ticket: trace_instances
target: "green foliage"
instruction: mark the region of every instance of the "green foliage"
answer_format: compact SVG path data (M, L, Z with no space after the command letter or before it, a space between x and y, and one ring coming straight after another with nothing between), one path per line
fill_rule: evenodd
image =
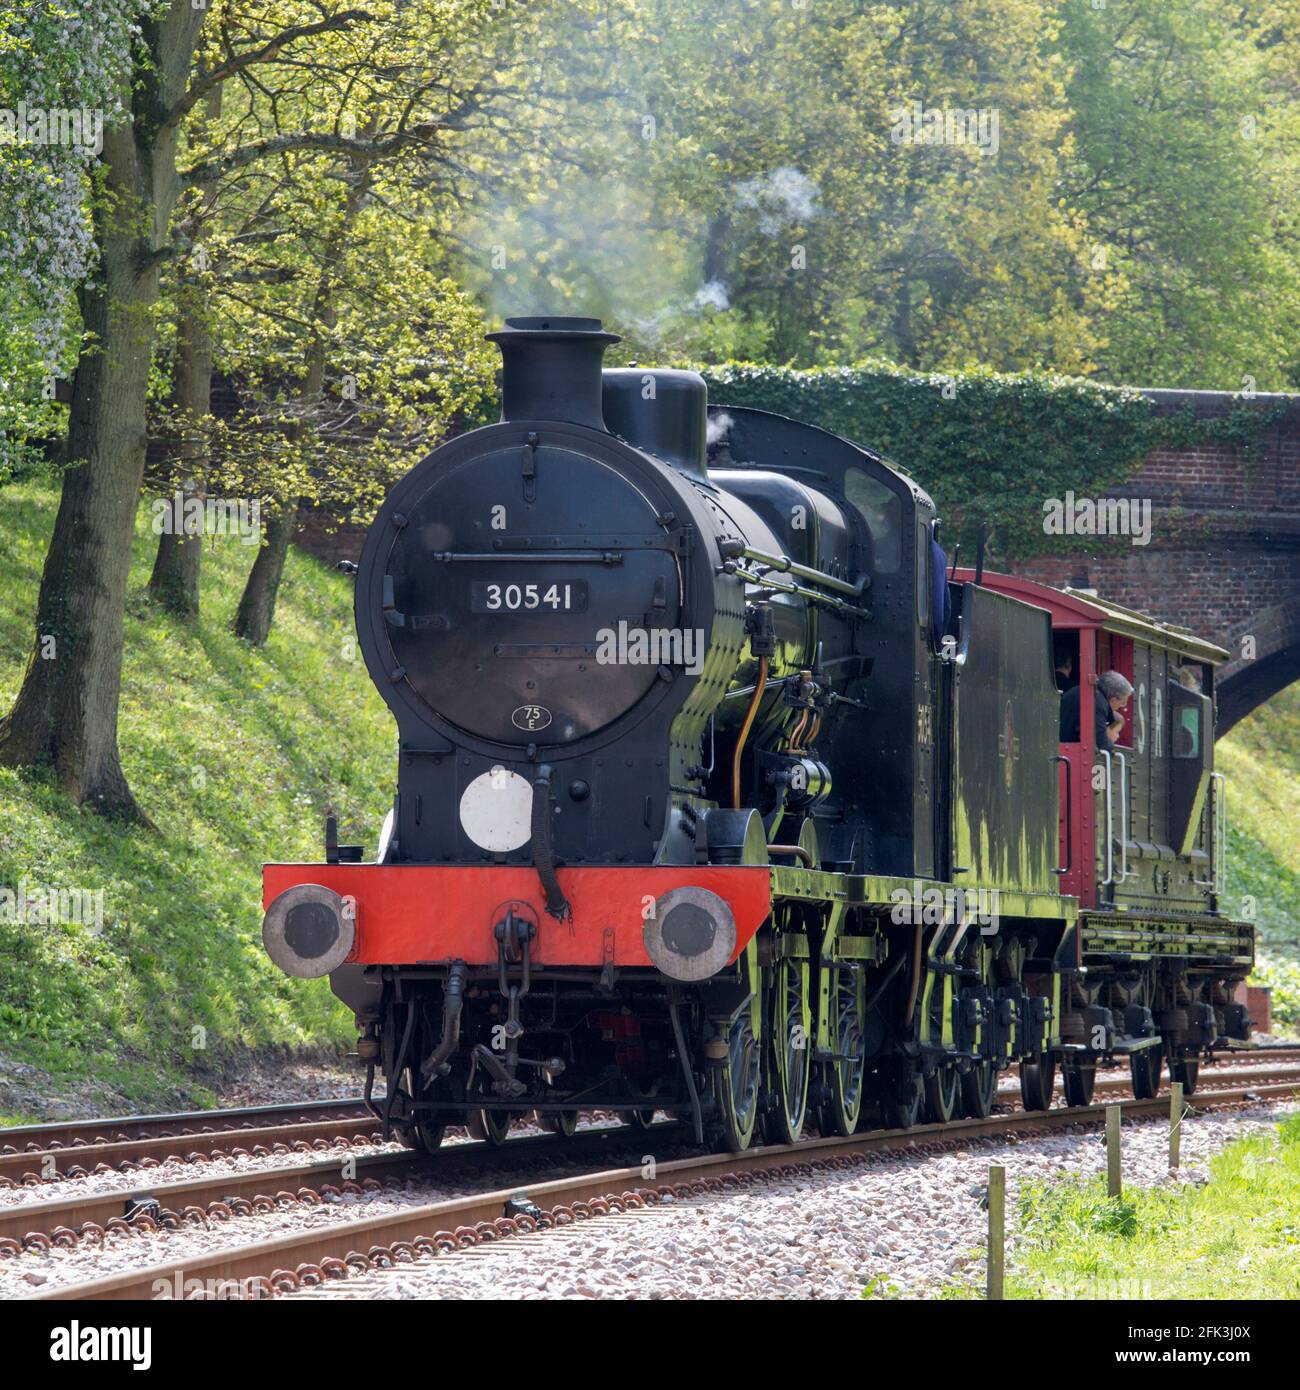
M1172 386L1241 386L1266 379L1272 389L1286 386L1282 365L1293 352L1297 310L1300 306L1300 266L1294 254L1297 111L1294 82L1296 14L1286 3L1228 6L1213 0L1110 0L1102 6L1079 0L1062 6L1061 46L1071 62L1067 84L1071 137L1063 182L1070 205L1089 231L1088 274L1103 289L1108 311L1093 357L1106 379ZM1290 46L1291 70L1284 76L1279 63Z
M1027 1245L1051 1248L1061 1242L1098 1235L1132 1239L1139 1231L1139 1194L1132 1188L1118 1199L1108 1196L1104 1179L1067 1178L1051 1184L1035 1182L1023 1186L1017 1199L1022 1238ZM1166 1208L1169 1202L1169 1195L1162 1193Z
M923 375L880 360L852 366L797 369L736 363L702 367L713 403L762 409L812 423L889 456L899 457L937 501L949 544L958 537L969 552L978 522L987 523L990 557L1069 549L1075 538L1043 535L1041 503L1069 492L1095 495L1122 481L1150 449L1216 440L1248 447L1275 418L1276 410L1243 404L1224 418L1197 420L1186 414L1158 416L1154 403L1138 391L1042 373L1001 374L984 369Z
M170 619L142 597L155 542L143 508L136 527L121 714L123 763L158 829L125 826L73 805L47 777L0 770L0 886L15 890L22 883L103 892L103 929L0 921L0 1033L4 1049L56 1071L105 1075L130 1063L137 1094L158 1095L164 1081L217 1060L238 1046L342 1046L351 1024L324 982L290 982L267 961L260 944L260 865L267 860L318 859L324 811L333 805L347 839L374 846L392 782L393 727L355 649L349 582L296 551L288 557L277 626L266 648L253 650L230 634L229 625L250 560L250 549L229 538L206 543L204 615L194 624ZM0 491L0 570L6 577L0 614L0 704L8 705L18 684L55 497L48 484L22 483Z
M1286 1032L1300 1031L1300 849L1294 831L1300 820L1300 685L1293 684L1241 721L1216 747L1216 766L1226 774L1229 817L1227 904L1232 912L1253 917L1258 925L1258 959L1252 983L1271 986L1274 1029Z
M1211 1159L1209 1181L1202 1186L1142 1187L1130 1184L1121 1199L1107 1198L1104 1179L1063 1178L1050 1184L1029 1184L1020 1192L1007 1285L1007 1297L1026 1299L1060 1298L1195 1299L1252 1298L1293 1299L1300 1295L1300 1266L1295 1257L1300 1238L1300 1115L1283 1119L1276 1132L1253 1135L1228 1145Z

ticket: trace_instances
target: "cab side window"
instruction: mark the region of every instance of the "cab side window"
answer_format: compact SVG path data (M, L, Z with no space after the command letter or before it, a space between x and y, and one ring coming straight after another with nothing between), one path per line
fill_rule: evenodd
M1189 707L1185 706L1177 711L1177 717L1173 729L1173 747L1173 757L1199 760L1201 755L1200 738L1201 714L1199 707Z
M871 535L873 570L878 575L898 574L902 560L902 509L900 496L862 469L849 468L844 475L845 496L862 516Z

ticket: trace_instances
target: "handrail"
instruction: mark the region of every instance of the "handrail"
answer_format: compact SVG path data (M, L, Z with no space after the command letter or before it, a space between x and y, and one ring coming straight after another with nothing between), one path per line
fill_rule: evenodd
M1213 881L1216 895L1224 892L1226 888L1226 858L1228 823L1226 796L1226 776L1220 771L1211 772L1211 782L1217 784L1214 791L1214 815L1211 829L1215 835Z
M762 565L768 570L789 574L848 595L855 598L861 597L864 591L869 585L869 576L863 573L854 581L846 580L820 569L797 562L785 554L775 555L746 545L742 552L743 558Z
M1106 831L1105 843L1106 847L1106 876L1101 882L1101 886L1111 885L1114 881L1113 846L1112 767L1112 756L1110 750L1098 749L1099 755L1105 759L1106 774L1105 787Z
M1127 861L1127 846L1129 835L1129 814L1127 760L1123 753L1116 749L1114 756L1120 764L1121 818L1120 826L1121 870L1118 881L1122 883L1130 876Z
M1051 757L1050 761L1062 763L1065 768L1065 807L1066 833L1065 837L1066 857L1064 866L1058 866L1052 871L1060 877L1069 873L1073 866L1072 786L1072 777L1071 764L1068 757L1059 753Z

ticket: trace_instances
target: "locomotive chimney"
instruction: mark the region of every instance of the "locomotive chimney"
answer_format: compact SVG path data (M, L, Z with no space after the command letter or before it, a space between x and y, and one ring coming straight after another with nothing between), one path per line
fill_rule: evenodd
M532 420L568 422L605 430L602 408L602 360L606 347L621 340L618 335L603 331L600 319L580 317L507 318L504 329L486 336L499 345L503 359L502 422Z

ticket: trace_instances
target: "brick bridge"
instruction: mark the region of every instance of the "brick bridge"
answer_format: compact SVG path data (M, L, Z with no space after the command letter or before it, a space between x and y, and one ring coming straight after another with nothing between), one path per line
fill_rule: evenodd
M1108 490L1107 496L1151 499L1153 539L1143 547L1107 540L1093 549L1014 564L1016 572L1058 586L1094 587L1102 597L1183 626L1228 648L1233 657L1218 679L1218 735L1300 676L1300 396L1266 395L1254 398L1259 407L1287 406L1286 414L1248 451L1215 444L1152 452L1124 485ZM363 532L349 527L327 531L320 517L306 516L298 542L321 559L357 558ZM1228 414L1239 401L1227 392L1154 390L1147 392L1165 414L1191 409L1199 418ZM1243 638L1254 638L1254 656L1244 656Z
M1218 677L1218 736L1300 676L1300 396L1265 395L1254 398L1256 406L1287 406L1285 415L1248 451L1215 444L1152 452L1124 484L1108 490L1106 495L1152 501L1152 539L1145 547L1105 541L1091 550L1015 563L1015 572L1055 585L1092 586L1101 597L1189 628L1227 648L1233 655ZM1201 418L1227 414L1240 401L1225 392L1154 390L1146 392L1165 414L1191 409Z

